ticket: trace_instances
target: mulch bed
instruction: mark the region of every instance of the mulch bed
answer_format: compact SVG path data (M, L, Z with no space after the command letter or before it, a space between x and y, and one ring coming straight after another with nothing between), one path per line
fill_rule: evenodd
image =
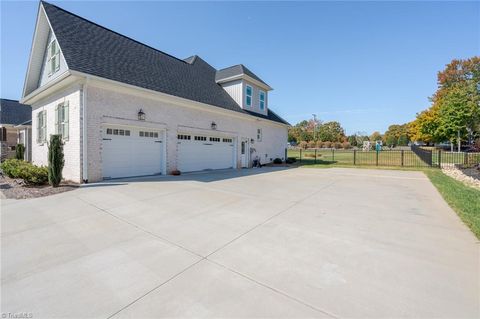
M28 185L24 185L22 180L18 179L12 179L8 177L4 176L0 176L0 191L6 198L11 199L22 199L42 197L65 192L77 189L79 186L78 184L70 183L61 183L59 187L54 188L49 185L33 186Z

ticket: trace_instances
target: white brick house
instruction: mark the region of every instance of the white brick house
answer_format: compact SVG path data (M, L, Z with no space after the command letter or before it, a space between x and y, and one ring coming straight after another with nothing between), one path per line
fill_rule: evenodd
M39 9L22 101L32 106L32 159L35 164L47 165L47 141L51 134L63 134L65 157L64 178L77 182L97 181L108 178L157 174L168 174L175 169L184 172L213 169L250 167L255 159L264 164L285 156L288 123L275 114L268 106L268 93L272 88L241 64L218 71L197 56L181 60L102 27L46 2L41 2Z

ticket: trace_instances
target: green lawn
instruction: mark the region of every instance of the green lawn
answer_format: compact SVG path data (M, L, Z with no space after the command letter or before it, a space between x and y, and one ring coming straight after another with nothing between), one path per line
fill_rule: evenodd
M460 182L444 174L439 170L426 170L425 173L429 178L433 184L438 190L445 200L457 213L464 222L472 231L476 235L479 240L480 238L480 190L467 186Z
M409 150L399 151L401 150L381 151L378 154L378 164L377 161L377 152L373 151L365 151L357 150L355 156L353 150L340 150L318 149L316 153L317 158L315 162L315 150L302 150L301 158L302 160L300 164L304 165L323 164L361 165L380 166L429 167L429 165L421 160L413 151ZM449 164L480 163L480 153L468 153L442 152L440 156L443 164ZM299 162L300 158L300 151L295 149L289 149L287 153L287 157L295 157ZM439 157L439 153L435 150L432 155L432 161L434 166L438 166Z
M316 151L317 159L315 162L315 150L302 150L302 160L300 164L304 165L325 164L356 165L382 166L427 167L429 166L421 160L416 154L409 150L401 151L379 151L377 161L377 152L373 151L358 151L354 154L353 150L335 150L321 149ZM300 162L300 150L288 150L287 155L289 157L294 157ZM403 157L403 166L402 163L402 155Z

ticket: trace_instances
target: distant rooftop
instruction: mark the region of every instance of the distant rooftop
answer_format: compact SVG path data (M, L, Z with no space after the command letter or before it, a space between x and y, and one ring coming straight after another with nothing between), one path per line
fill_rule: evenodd
M0 124L4 124L17 125L31 123L32 114L32 110L30 106L24 104L18 103L20 102L16 100L4 99L0 99Z

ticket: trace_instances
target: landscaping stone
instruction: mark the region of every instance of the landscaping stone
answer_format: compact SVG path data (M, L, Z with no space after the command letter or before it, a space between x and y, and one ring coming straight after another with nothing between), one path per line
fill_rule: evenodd
M79 184L69 183L63 183L58 187L54 188L49 185L34 186L26 185L23 180L19 179L15 179L9 178L5 176L0 176L0 193L2 194L1 199L22 199L42 197L60 193L73 190L79 187Z
M467 185L480 189L480 171L478 167L464 168L457 165L443 165L442 168L443 173L457 180L462 182Z

